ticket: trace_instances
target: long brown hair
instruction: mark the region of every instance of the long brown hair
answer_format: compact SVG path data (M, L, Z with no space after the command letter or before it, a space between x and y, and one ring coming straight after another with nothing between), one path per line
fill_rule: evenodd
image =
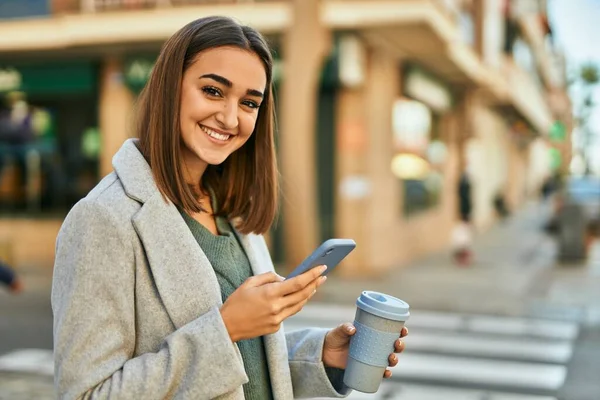
M214 191L217 202L216 214L237 220L237 229L243 233L264 233L268 231L277 213L278 177L274 143L274 104L272 90L272 57L268 46L262 35L252 28L241 25L227 17L208 17L193 21L178 31L164 44L148 81L139 98L137 114L137 134L140 140L140 150L151 166L155 182L163 196L190 213L203 211L196 192L186 183L181 159L180 102L182 76L201 51L222 46L233 46L253 52L263 61L267 77L267 85L264 98L259 111L254 132L243 146L228 157L225 162L217 166L209 165L202 178L202 185Z

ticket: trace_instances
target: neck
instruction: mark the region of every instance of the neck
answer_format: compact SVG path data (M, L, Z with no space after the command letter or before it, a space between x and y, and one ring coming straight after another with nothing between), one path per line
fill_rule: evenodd
M185 163L183 165L185 177L186 182L194 187L197 191L197 193L202 193L201 186L202 179L203 175L207 168L207 164L202 162L190 163L183 162Z

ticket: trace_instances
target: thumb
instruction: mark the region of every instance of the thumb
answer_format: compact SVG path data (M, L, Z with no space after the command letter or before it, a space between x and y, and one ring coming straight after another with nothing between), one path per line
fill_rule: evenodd
M330 333L330 339L337 344L344 344L349 341L351 336L355 334L356 330L352 324L348 323L344 323L333 329Z
M256 287L271 283L280 282L284 280L284 278L274 272L269 272L254 276L248 279L244 283L244 285L252 287Z

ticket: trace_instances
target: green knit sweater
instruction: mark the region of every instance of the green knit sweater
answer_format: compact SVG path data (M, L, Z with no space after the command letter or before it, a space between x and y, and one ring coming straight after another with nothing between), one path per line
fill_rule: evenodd
M217 217L216 222L219 233L218 237L213 234L201 224L184 212L180 210L182 216L189 228L210 262L216 274L220 286L223 303L247 278L253 276L250 263L229 222L224 217ZM244 395L247 400L268 400L273 398L263 338L259 337L254 339L242 340L237 343L240 350L249 382L243 386Z

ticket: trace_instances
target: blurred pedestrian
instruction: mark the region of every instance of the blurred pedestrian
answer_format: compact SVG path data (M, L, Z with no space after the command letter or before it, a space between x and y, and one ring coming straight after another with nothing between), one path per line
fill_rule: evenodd
M470 178L467 172L464 172L461 177L459 181L458 191L459 203L459 210L461 221L470 222L473 208L472 203L472 186Z
M498 191L494 197L493 201L494 209L495 209L498 216L501 220L504 220L510 216L510 211L506 203L505 196L502 192L503 191Z
M471 264L473 256L472 251L472 247L473 237L471 228L469 224L461 220L453 229L451 242L453 251L452 252L455 263L459 266L467 266Z
M21 279L17 275L12 268L5 264L0 262L0 282L8 288L10 292L17 294L23 291L23 285Z
M560 182L561 178L559 173L554 173L546 178L543 183L540 189L541 199L546 200L555 193L560 187Z
M25 99L24 93L20 92L9 92L6 97L6 109L0 109L0 143L4 148L0 155L0 176L10 159L20 171L19 178L19 183L23 188L26 184L27 178L27 156L26 145L31 142L34 136L31 122L31 109Z
M341 397L350 391L341 381L348 356L350 338L356 329L346 323L332 330L310 329L285 334L281 322L301 309L325 280L321 275L324 270L319 267L286 281L275 273L263 235L269 230L277 209L277 174L274 141L274 106L272 92L272 58L268 46L259 33L228 18L210 17L191 22L166 41L139 99L137 139L127 140L112 160L115 170L71 210L58 235L52 294L54 318L55 383L59 398L196 399L291 399L297 397ZM399 332L394 351L402 352L405 329ZM389 355L390 367L398 362L396 354Z
M459 212L459 220L453 229L451 238L452 252L455 263L460 266L466 266L470 264L472 260L472 228L471 224L472 210L472 187L469 175L466 171L461 176L458 186Z

